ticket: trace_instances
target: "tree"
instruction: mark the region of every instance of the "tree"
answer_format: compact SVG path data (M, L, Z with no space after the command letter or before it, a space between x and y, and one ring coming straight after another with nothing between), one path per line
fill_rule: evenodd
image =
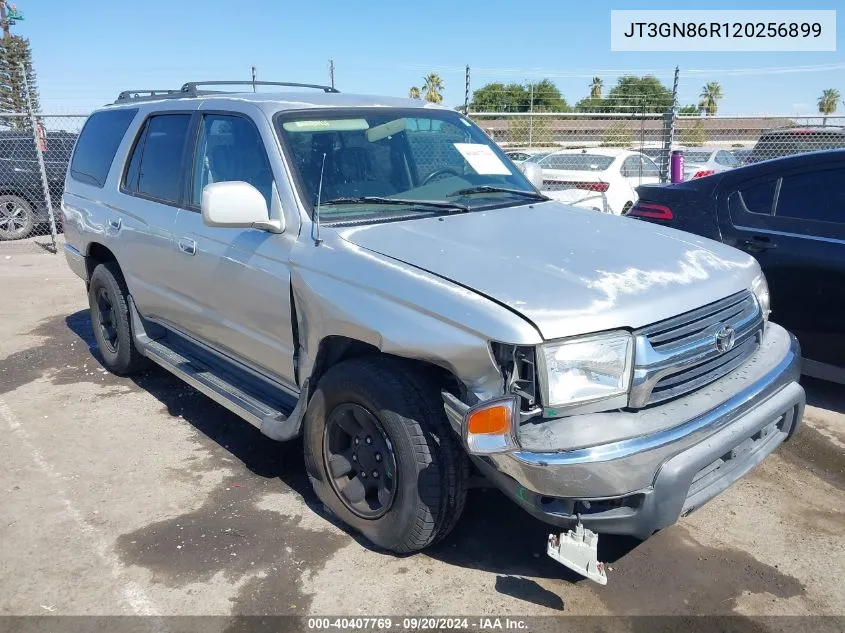
M574 108L576 112L584 112L588 113L595 112L605 112L606 101L600 97L592 97L592 96L580 100L576 104Z
M721 87L718 82L708 82L703 88L700 96L701 100L700 105L707 116L713 116L717 113L718 105L718 101L722 99L723 95Z
M529 83L525 91L528 98L524 105L526 106L524 111L567 112L571 110L569 105L555 84L550 79L545 79L533 84Z
M500 82L490 83L474 91L470 109L476 112L527 112L531 110L533 97L533 111L564 112L572 110L555 84L550 79L544 79L533 84L524 85L516 83L506 85Z
M409 90L408 95L409 98L414 99L419 99L421 95L420 89L416 86L412 86Z
M704 145L707 139L703 120L699 119L692 126L680 128L678 132L680 143L685 146L694 147L698 147Z
M443 99L442 92L444 89L444 84L442 78L436 73L431 73L424 77L423 86L421 91L424 96L426 101L434 103L441 103Z
M832 89L825 89L818 100L818 108L820 113L825 116L824 122L826 123L826 117L832 114L836 111L840 97L840 92L836 89L830 88Z
M698 116L700 113L700 108L696 105L690 104L680 108L678 112L679 116Z
M653 113L665 113L672 105L673 101L672 92L667 88L655 77L647 75L642 77L627 75L619 78L616 85L610 91L602 106L602 111L608 112Z
M603 80L599 77L594 77L589 85L590 89L590 99L601 99L602 93L603 84Z
M13 35L6 38L0 39L0 112L15 113L24 113L28 111L26 95L24 87L24 76L21 67L25 69L33 109L37 112L40 110L40 101L35 74L32 65L30 44L28 39ZM29 119L21 118L7 119L5 124L18 129L29 127Z

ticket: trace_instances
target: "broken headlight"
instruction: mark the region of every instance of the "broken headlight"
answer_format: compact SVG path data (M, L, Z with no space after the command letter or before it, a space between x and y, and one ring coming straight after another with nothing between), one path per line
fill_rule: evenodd
M627 394L631 382L633 351L633 338L630 333L620 331L576 338L564 341L546 344L540 347L539 359L541 364L540 377L543 400L547 415L554 416L557 408L606 399Z

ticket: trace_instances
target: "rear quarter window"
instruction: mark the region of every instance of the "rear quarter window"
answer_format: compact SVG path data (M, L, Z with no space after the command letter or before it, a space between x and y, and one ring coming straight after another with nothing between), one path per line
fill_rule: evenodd
M137 113L137 109L118 109L98 112L90 116L82 130L73 155L70 167L71 178L79 182L101 188L103 187L116 152L132 120Z

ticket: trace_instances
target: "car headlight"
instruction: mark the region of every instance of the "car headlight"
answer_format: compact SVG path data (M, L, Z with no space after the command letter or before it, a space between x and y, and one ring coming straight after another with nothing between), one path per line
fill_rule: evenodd
M633 336L626 332L612 332L603 334L582 337L541 346L540 360L544 368L540 373L543 402L549 415L555 415L555 408L605 399L628 393L631 379L633 354Z
M765 275L761 272L754 280L751 286L751 290L754 294L757 300L763 314L764 326L768 323L769 316L771 311L771 301L769 287Z

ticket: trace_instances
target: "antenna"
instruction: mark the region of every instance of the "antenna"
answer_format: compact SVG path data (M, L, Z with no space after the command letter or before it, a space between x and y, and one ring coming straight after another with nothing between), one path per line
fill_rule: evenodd
M323 177L327 153L323 153L318 189L318 196L317 203L315 208L312 226L312 237L315 241L315 245L319 246L322 242L320 235L320 214L322 191Z

